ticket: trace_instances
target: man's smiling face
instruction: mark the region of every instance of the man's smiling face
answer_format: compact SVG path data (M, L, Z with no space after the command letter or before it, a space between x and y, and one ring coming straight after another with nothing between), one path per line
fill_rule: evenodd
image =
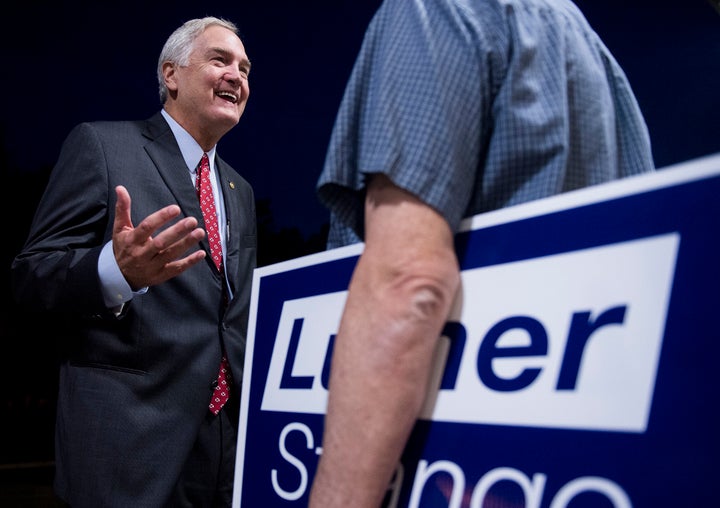
M187 66L174 65L166 73L166 81L171 97L165 107L173 116L205 149L209 149L228 131L237 124L244 111L250 93L248 79L250 63L241 40L235 33L221 26L214 25L207 28L195 41Z

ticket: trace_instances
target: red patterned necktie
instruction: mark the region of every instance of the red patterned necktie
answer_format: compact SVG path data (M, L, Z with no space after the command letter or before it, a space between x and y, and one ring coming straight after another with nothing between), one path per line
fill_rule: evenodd
M210 178L210 171L208 155L204 153L200 161L196 183L199 200L203 216L207 236L213 261L218 270L222 273L222 250L215 205Z
M196 184L207 236L210 246L211 256L215 265L222 275L223 272L223 264L222 249L214 199L210 179L209 159L207 153L203 153L199 166ZM210 401L209 408L212 413L217 415L229 398L230 384L231 379L227 357L223 354L221 361L216 385Z
M223 354L221 361L216 385L209 404L209 409L213 414L217 415L229 398L230 388L230 381L231 379L227 357Z

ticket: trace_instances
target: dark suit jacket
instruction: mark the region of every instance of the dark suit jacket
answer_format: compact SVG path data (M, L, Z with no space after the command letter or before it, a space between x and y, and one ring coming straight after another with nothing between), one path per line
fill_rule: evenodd
M132 198L132 221L136 227L147 215L171 203L179 204L183 216L194 216L204 226L197 196L178 145L168 125L159 113L146 121L85 123L76 127L67 137L34 218L27 244L13 262L13 282L17 301L47 312L59 323L46 343L57 343L61 356L56 432L56 492L74 507L161 507L173 488L200 425L206 414L224 343L229 357L236 393L240 394L252 274L256 261L256 227L254 198L251 186L220 158L215 159L229 224L226 268L235 299L222 311L222 281L212 262L206 240L199 247L208 252L205 260L178 276L132 299L118 318L104 307L97 268L101 247L111 239L116 199L114 187L122 183Z

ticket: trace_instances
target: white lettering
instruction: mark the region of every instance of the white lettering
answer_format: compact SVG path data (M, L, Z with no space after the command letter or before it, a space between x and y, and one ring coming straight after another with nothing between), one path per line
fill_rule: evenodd
M492 487L502 481L511 481L520 487L523 495L525 508L539 508L545 495L547 476L542 473L536 473L530 479L524 472L508 467L500 467L489 471L479 479L472 492L469 508L482 508ZM466 491L466 481L463 470L456 464L447 460L437 461L429 465L426 460L420 460L412 487L408 508L418 508L423 505L422 495L429 478L439 473L448 473L452 479L452 484L449 492L444 492L449 499L447 508L460 508ZM614 508L632 508L632 503L628 495L619 485L608 479L600 477L581 477L570 481L559 489L549 504L549 508L567 508L572 500L581 494L588 492L600 493L613 503Z
M580 493L592 491L604 494L613 504L615 508L632 508L632 504L629 497L622 488L615 483L607 479L598 477L585 477L578 478L568 483L560 489L550 505L550 508L565 508L569 505L570 501Z
M502 468L497 468L485 474L477 484L472 495L470 508L482 508L483 502L488 492L493 485L498 482L504 480L514 481L522 490L525 501L525 508L539 508L542 498L546 482L546 475L539 473L533 475L532 481L523 473L515 469L506 467Z
M417 508L421 506L420 502L423 489L428 479L433 475L439 472L447 472L452 478L452 493L450 497L448 507L451 508L461 508L461 504L465 487L465 477L462 469L451 461L438 461L434 463L429 467L427 460L420 460L418 466L410 497L409 508Z
M306 491L308 484L308 473L304 464L287 450L285 442L290 432L298 431L304 434L306 439L308 449L314 448L314 440L312 432L306 425L299 423L291 423L284 427L279 438L279 448L281 456L296 468L300 476L300 481L298 487L293 491L287 491L280 486L278 478L278 472L275 468L271 472L271 480L273 488L279 497L289 501L294 501L300 498Z

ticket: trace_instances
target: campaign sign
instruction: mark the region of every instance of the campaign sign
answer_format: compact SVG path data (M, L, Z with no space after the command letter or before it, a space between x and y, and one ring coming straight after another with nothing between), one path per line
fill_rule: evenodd
M720 469L720 421L718 417L720 357L720 156L711 156L642 175L476 216L465 221L455 241L462 272L462 289L441 337L431 391L388 491L385 507L452 507L598 508L720 506L716 477ZM360 243L255 270L241 408L234 507L305 507L322 448L323 425L332 348L353 269L363 247Z

